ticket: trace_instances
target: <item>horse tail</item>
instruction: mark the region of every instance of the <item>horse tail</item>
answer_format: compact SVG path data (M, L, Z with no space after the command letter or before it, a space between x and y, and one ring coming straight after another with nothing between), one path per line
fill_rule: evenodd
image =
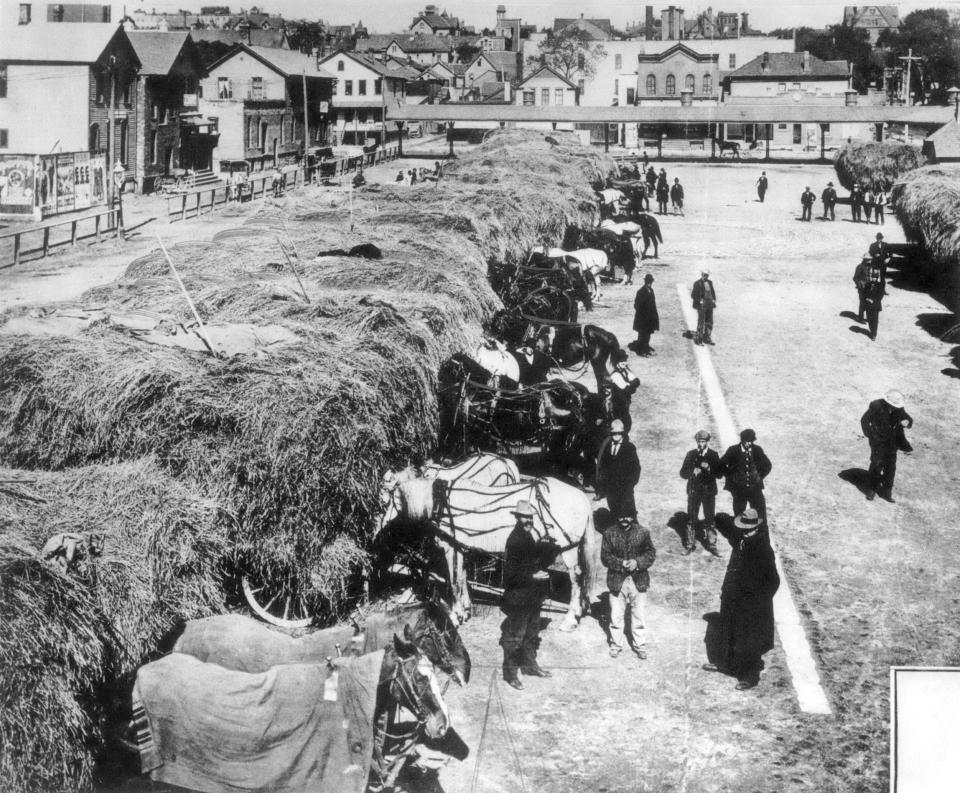
M587 610L590 604L597 601L602 590L602 584L600 578L603 568L601 561L601 546L602 538L595 526L592 507L588 502L587 517L581 544L582 594Z

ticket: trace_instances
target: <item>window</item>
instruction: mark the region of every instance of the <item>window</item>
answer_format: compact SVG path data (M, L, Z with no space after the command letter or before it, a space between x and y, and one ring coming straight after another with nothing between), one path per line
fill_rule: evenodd
M564 105L564 89L560 88L556 88L554 94L554 105Z
M64 9L63 5L58 4L53 6L50 10L51 16L50 21L57 22L63 22L64 18Z
M736 68L736 53L730 53L728 59L728 68L732 69Z
M8 148L8 129L0 129L0 149L4 149Z
M232 99L232 85L229 78L221 76L222 77L218 77L218 99Z
M95 82L96 104L101 105L106 104L107 98L107 93L109 81L109 74L100 73L95 76Z
M712 95L712 77L708 74L704 74L702 81L702 93L707 96Z
M151 118L156 122L159 118L159 106L155 101L152 105Z
M628 87L626 90L626 101L628 105L636 105L636 89L632 87Z
M91 124L88 131L88 148L90 152L99 152L101 148L100 137L100 129L98 124Z
M688 74L685 78L684 86L685 90L695 93L695 78L693 74Z
M251 94L250 98L256 100L260 100L264 98L264 88L262 76L253 76L251 79Z
M264 120L261 119L259 125L259 133L258 148L265 152L267 147L268 127L268 123Z
M550 103L550 88L542 88L541 91L541 105L548 106Z
M615 79L614 83L613 96L616 98L620 97L619 96L619 79Z
M149 140L150 162L152 164L157 164L158 149L157 145L158 137L156 131L151 131Z
M615 70L619 72L622 68L622 54L615 54Z
M19 20L18 24L23 25L29 24L32 18L31 11L31 4L22 4L19 5Z
M782 82L778 84L778 93L782 93L781 94L786 92L786 83Z
M0 64L0 98L5 98L7 95L7 68L6 64Z
M531 106L535 105L535 90L524 90L522 94L522 102L523 106Z
M344 80L344 96L353 96L353 80Z
M345 71L345 65L343 60L339 60L337 64L337 72L341 72Z
M367 80L358 80L358 94L364 97L367 93Z
M665 91L666 95L671 96L676 95L676 80L674 74L667 74L665 82Z
M798 90L801 88L801 84L798 82L796 82L792 84L792 89L794 90Z
M128 123L126 119L120 121L119 130L120 137L119 142L119 150L118 157L119 161L125 165L127 163L128 155Z
M783 123L779 123L781 124L778 124L778 130L786 130L787 128L787 124Z
M657 91L656 76L652 74L648 74L646 78L646 95L651 96L656 95Z
M823 123L820 125L822 130L825 134L829 134L830 132L830 124L828 123Z
M128 80L123 86L122 91L122 100L124 105L128 107L130 106L130 92L131 84Z
M378 96L381 95L383 90L382 85L382 79L375 79L374 82L374 94Z

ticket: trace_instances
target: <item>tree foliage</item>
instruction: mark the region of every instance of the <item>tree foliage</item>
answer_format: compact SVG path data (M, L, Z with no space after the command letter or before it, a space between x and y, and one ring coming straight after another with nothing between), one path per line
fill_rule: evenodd
M528 58L527 65L529 69L534 69L543 64L548 65L568 80L583 79L588 81L595 75L597 65L607 54L602 44L595 42L584 30L572 25L559 32L550 34L539 46L539 55Z
M915 62L911 68L911 90L920 102L925 103L933 99L944 99L945 90L958 82L960 76L960 23L944 9L929 8L911 12L902 20L898 31L883 31L877 43L890 49L888 65L902 65L899 56L907 56L910 51L924 59L919 64Z

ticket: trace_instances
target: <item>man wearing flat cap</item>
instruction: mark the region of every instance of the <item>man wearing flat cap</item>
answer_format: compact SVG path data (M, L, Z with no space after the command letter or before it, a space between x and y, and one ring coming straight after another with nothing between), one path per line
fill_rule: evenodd
M683 543L684 549L688 555L696 549L696 535L695 526L702 505L704 520L704 543L707 550L715 556L719 556L716 544L715 511L715 502L718 489L716 481L722 475L719 454L708 446L711 436L709 432L700 429L695 435L696 448L686 452L679 475L687 481L687 523Z
M607 569L607 582L610 606L610 656L616 658L622 653L626 618L628 611L630 615L630 646L640 660L646 660L645 601L650 579L648 570L656 559L656 553L648 529L640 525L635 518L621 517L615 525L607 529L603 536L601 551L601 561Z
M659 330L659 318L653 286L654 278L653 274L647 273L644 277L644 285L637 291L634 303L635 313L633 329L639 334L634 346L637 354L646 357L655 354L655 350L650 345L651 335Z
M701 278L694 282L691 293L693 307L698 313L698 321L695 339L697 345L704 343L712 345L713 312L717 302L716 292L707 270L703 269L701 273Z
M624 517L633 518L637 513L634 496L634 490L639 480L641 468L636 448L626 435L624 424L621 420L615 419L611 423L608 439L601 448L597 463L596 490L596 499L606 498L611 517L617 519Z
M503 680L514 689L522 689L523 685L518 676L518 669L526 676L549 677L550 673L539 666L536 656L539 645L540 609L548 591L549 579L545 571L555 558L559 548L547 529L540 533L535 524L536 513L529 501L520 500L512 513L516 518L516 525L506 541L503 571L504 589L500 608L506 616L501 626L501 645L503 649Z
M765 479L772 469L772 464L760 446L756 445L756 432L752 429L744 429L740 434L740 443L729 447L721 458L720 463L725 480L725 489L731 492L733 503L733 514L740 515L748 504L758 512L763 521L767 520L763 489Z
M902 393L896 390L890 390L883 398L872 401L861 419L861 427L870 445L870 488L866 494L867 500L873 500L875 494L887 501L894 503L892 491L896 469L897 450L907 453L912 452L912 447L906 439L905 430L912 427L914 419L905 411L905 402Z
M733 520L733 529L724 532L731 546L731 554L720 595L720 613L716 631L717 640L713 648L708 641L709 662L703 665L703 669L731 675L738 679L737 690L748 690L758 685L763 664L762 655L774 647L774 620L773 597L779 587L780 581L767 528L755 509L747 509Z

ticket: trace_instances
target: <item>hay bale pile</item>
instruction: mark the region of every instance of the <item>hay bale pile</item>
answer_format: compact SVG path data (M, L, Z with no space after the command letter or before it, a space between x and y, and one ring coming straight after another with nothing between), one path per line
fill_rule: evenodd
M106 314L77 332L46 334L4 330L25 308L0 316L0 464L36 472L38 491L67 518L29 523L33 501L7 506L0 578L5 604L21 604L6 614L0 640L0 660L22 676L23 685L5 686L4 714L40 713L44 726L34 732L3 723L0 773L26 791L88 789L108 684L135 668L176 620L212 612L223 604L222 571L247 573L304 595L322 620L343 612L364 565L383 470L431 452L436 436L436 374L443 359L476 343L482 320L500 305L485 279L489 262L518 260L531 244L558 242L567 222L584 223L594 208L589 182L614 165L561 135L553 145L537 132L498 132L447 170L441 182L402 189L390 187L334 194L315 188L266 204L244 229L215 242L175 246L169 251L205 322L227 331L237 323L283 328L293 340L227 359L146 340L129 318L154 318L160 331L192 318L159 249L137 259L115 283L89 291L82 302ZM115 535L131 550L120 565L95 560L79 574L59 575L30 555L58 525L95 528L105 520L106 503ZM277 237L296 248L306 300L288 268L278 273L271 263L286 264ZM315 254L366 242L378 245L380 260ZM206 505L192 517L175 518L193 502ZM161 527L196 527L185 535ZM156 498L181 492L169 505Z
M891 196L892 205L909 241L919 244L925 253L934 275L939 277L946 276L945 280L955 288L960 277L958 262L960 255L960 166L937 166L923 168L906 175L894 186Z
M835 167L839 183L849 191L856 184L874 187L879 184L889 191L897 180L903 175L923 165L925 159L917 148L908 144L888 140L879 142L857 142L846 145L836 154Z

